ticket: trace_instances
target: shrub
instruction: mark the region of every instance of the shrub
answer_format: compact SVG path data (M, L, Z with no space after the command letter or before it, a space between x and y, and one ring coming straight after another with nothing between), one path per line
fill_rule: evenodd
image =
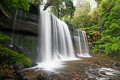
M20 54L7 48L3 47L0 45L0 63L4 64L8 64L8 65L20 63L26 66L31 66L32 65L32 61L26 57L22 54Z

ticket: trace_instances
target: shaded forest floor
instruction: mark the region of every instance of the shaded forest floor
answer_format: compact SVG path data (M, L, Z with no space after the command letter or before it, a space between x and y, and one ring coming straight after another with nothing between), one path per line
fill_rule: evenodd
M112 58L105 56L97 56L99 57L83 58L82 60L66 61L65 64L66 67L62 68L58 70L55 71L57 72L50 72L42 70L37 70L37 71L33 69L25 70L20 70L8 69L8 68L4 70L0 70L0 73L5 73L6 71L6 75L11 76L11 78L7 79L7 78L2 80L120 80L120 60L113 58ZM18 76L17 77L17 78L14 77Z

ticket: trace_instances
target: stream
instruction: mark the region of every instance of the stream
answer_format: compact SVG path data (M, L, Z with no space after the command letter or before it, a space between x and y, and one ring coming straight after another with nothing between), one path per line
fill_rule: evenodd
M120 66L118 66L114 63L117 63L118 65L117 61L113 60L108 60L110 59L111 59L111 58L103 56L101 57L96 57L86 58L79 60L69 61L65 61L62 67L58 69L56 69L53 71L49 71L42 69L44 68L38 69L39 68L31 69L27 69L22 71L27 77L28 75L28 80L120 80ZM107 59L106 60L106 61L103 60ZM98 61L99 59L99 63ZM55 64L54 66L56 66ZM104 58L106 59L103 59Z

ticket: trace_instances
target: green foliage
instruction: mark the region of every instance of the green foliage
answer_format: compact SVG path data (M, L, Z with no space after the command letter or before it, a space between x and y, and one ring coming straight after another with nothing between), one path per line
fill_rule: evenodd
M18 8L23 9L28 11L30 6L28 3L28 0L2 0L1 2L0 0L0 4L7 7L8 8Z
M73 20L72 19L73 14L75 10L75 6L74 8L73 3L71 0L61 0L57 1L54 1L52 2L53 6L52 5L51 12L59 18L65 20L65 19L69 21ZM69 20L67 19L65 18L69 18ZM55 4L53 4L53 3L54 3Z
M74 24L75 28L78 28L86 31L89 36L89 40L90 48L92 48L93 53L105 53L107 55L116 55L116 56L120 55L120 9L119 11L120 7L120 0L96 0L98 3L98 9L96 10L91 14L86 14L86 12L82 12L75 17L74 16L73 22L73 26Z
M59 18L60 16L60 10L61 12L64 11L63 8L64 7L62 3L64 1L62 0L56 0L58 1L54 0L49 0L49 4L50 2L52 7L51 9L51 13L52 13Z
M78 1L76 5L76 9L75 14L76 15L83 13L87 13L88 14L89 13L91 9L90 2L87 0L76 0ZM81 3L82 3L82 4L81 5Z
M99 4L101 4L99 3L103 0L94 0Z
M108 18L110 22L112 19L120 19L120 9L119 11L120 7L120 3L119 5L117 5L111 9L110 14L110 15Z
M12 39L8 36L0 33L0 43L4 43Z
M113 6L114 6L115 0L102 0L102 2L100 4L98 10L99 8L100 14L101 16L104 21L108 20L108 18L110 14L110 12Z
M99 47L93 47L94 49L99 49L99 50L100 51L104 50L104 54L105 52L108 56L110 54L114 55L118 55L119 54L120 56L120 36L119 38L120 32L120 21L119 23L120 19L120 6L118 4L120 4L120 3L117 3L120 1L118 0L103 0L100 5L99 8L100 14L104 22L102 23L106 23L104 25L104 30L102 30L102 32L101 39L99 40L103 40L99 43L98 44L97 46ZM99 46L100 46L102 47L100 48ZM98 50L95 50L97 51L98 51Z
M26 57L22 54L18 54L18 53L7 48L3 47L0 45L0 63L3 64L8 64L8 65L20 63L25 65L26 66L31 66L32 65L32 61Z
M105 43L105 50L106 54L112 54L112 53L116 54L116 51L119 55L120 54L119 50L120 52L120 37L115 37L111 38L110 36L109 40L110 38L110 41Z
M26 66L31 66L32 65L32 61L26 57L22 54L20 54L16 52L2 46L4 44L11 40L11 38L6 35L2 34L0 34L0 63L3 64L5 65L3 66L8 65L19 63L24 64ZM2 45L1 46L1 44L2 44Z
M82 13L77 16L75 16L73 20L72 19L73 24L75 27L76 28L83 28L88 26L91 25L91 19L90 21L91 16L89 15L86 14L88 13Z

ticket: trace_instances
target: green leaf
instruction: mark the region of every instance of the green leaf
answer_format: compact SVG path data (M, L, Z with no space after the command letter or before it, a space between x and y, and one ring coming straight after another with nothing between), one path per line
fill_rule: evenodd
M117 44L112 44L111 49L113 51L117 51L119 49L119 45Z

